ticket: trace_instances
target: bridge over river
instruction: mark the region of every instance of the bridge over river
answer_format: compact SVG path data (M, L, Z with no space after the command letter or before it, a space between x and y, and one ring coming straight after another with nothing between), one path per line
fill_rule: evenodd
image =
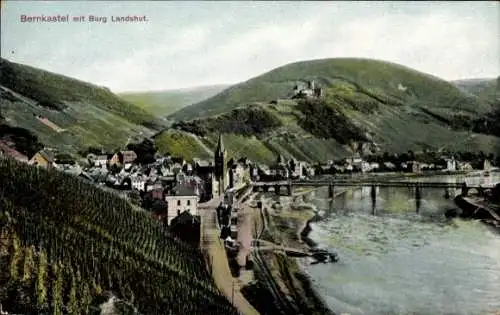
M377 187L403 187L414 188L416 199L421 199L421 190L425 188L440 189L444 189L445 195L449 196L451 190L461 189L461 195L467 196L469 189L475 189L480 195L484 193L484 190L494 188L491 186L468 186L465 182L461 183L433 182L414 181L392 180L354 180L322 179L314 180L285 180L265 182L252 182L253 192L262 191L266 192L271 189L280 196L282 188L286 188L286 195L292 196L294 187L316 187L329 186L329 196L331 199L335 195L334 191L335 187L372 187L371 194L373 199L376 199L376 195Z

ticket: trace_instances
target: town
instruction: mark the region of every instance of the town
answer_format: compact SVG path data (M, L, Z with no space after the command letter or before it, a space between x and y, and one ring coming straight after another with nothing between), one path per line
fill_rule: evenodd
M232 194L226 192L237 191L253 182L261 182L292 179L309 179L321 176L400 172L427 175L432 173L441 174L482 170L487 177L495 162L494 155L464 153L460 155L468 161L456 159L453 154L430 152L406 152L398 155L385 153L375 156L364 157L357 153L343 159L314 164L292 159L285 159L280 154L274 164L268 165L253 162L244 157L228 159L221 134L218 142L213 161L198 159L187 161L180 157L159 154L152 140L146 139L141 144L131 144L119 152L108 153L98 149L90 149L84 160L74 161L68 156L46 147L29 158L15 150L10 143L4 141L0 142L0 155L5 155L25 163L71 174L97 186L120 195L136 206L150 212L152 216L161 222L172 231L176 231L180 238L198 245L200 232L200 217L199 204L207 202L216 197L223 196L224 213L231 217ZM224 238L230 234L228 223L221 233ZM222 221L230 221L228 217ZM235 231L235 225L230 229Z

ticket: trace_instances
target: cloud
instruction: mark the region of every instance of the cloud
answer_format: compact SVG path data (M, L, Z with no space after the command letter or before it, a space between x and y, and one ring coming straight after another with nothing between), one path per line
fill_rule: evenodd
M498 76L499 60L499 3L465 3L449 5L444 3L346 3L342 2L298 3L226 2L222 4L206 2L151 2L146 6L132 2L122 5L97 2L45 6L39 3L32 7L24 2L9 3L9 14L2 12L2 56L7 58L109 87L114 91L171 89L201 85L240 82L284 64L301 60L334 57L364 57L393 61L447 79ZM102 16L135 14L148 16L149 22L136 24L102 24L76 23L65 25L26 25L18 22L19 13L66 12L70 14L97 14ZM14 56L3 52L15 50Z

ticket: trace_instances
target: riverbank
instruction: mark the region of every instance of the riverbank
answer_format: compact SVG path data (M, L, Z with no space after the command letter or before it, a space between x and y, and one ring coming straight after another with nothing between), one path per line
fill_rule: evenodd
M309 276L302 268L302 262L293 257L289 257L285 252L284 248L293 248L298 251L309 252L311 243L307 237L310 221L317 216L317 209L302 198L317 188L299 192L290 197L282 197L278 200L260 193L255 200L263 203L260 209L256 208L254 212L254 239L258 239L264 244L272 244L277 247L275 251L267 251L259 250L259 246L255 245L252 256L254 264L253 268L255 281L242 291L247 298L260 314L301 314L334 315L321 296L317 293ZM310 259L305 257L304 261Z
M485 223L494 228L500 233L500 205L496 205L488 202L483 200L483 198L471 196L472 197L465 197L460 195L455 198L454 202L462 211L461 216L465 218L478 219Z

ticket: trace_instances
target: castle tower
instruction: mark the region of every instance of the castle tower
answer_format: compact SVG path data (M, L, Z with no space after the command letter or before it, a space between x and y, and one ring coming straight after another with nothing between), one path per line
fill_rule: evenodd
M225 188L226 168L225 157L226 159L226 151L223 144L222 138L222 134L219 134L218 144L214 156L214 178L216 182L217 195L219 196L223 194Z

